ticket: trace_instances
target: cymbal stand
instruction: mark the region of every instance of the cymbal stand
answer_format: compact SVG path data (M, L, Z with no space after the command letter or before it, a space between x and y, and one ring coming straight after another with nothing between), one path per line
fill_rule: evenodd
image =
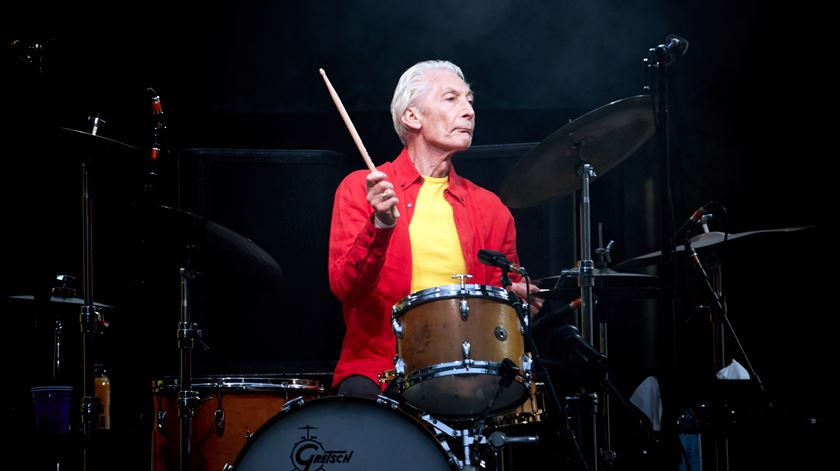
M94 428L99 405L95 396L95 384L93 358L94 348L93 343L97 322L92 290L92 221L91 217L92 205L92 197L89 184L89 169L92 159L82 160L81 169L82 201L83 259L82 279L83 295L83 302L80 315L80 326L82 337L82 367L83 371L81 413L83 441L83 470L91 469L91 452L93 441ZM98 116L89 118L93 125L92 134L96 136L99 126L105 122Z
M606 463L612 463L616 458L615 453L611 448L611 427L610 418L611 400L610 391L617 393L609 379L609 372L606 370L602 384L608 385L609 392L605 390L602 398L604 426L603 433L603 450L600 455L601 459ZM598 258L596 265L599 269L606 269L611 260L611 250L614 244L612 240L604 248L603 243L602 223L598 224L598 247L596 251ZM599 329L599 336L598 349L605 358L609 357L608 342L608 324L606 315L602 315L598 323ZM597 405L597 397L595 401Z
M581 261L578 275L581 292L581 328L584 338L587 342L592 343L594 331L593 326L593 295L592 290L594 275L594 263L592 259L590 239L590 180L598 176L591 164L585 162L583 156L583 146L579 143L576 147L580 161L584 162L578 172L581 178L581 192L580 211L581 225L580 229Z
M180 420L179 453L179 471L190 471L191 453L191 442L192 420L195 408L200 399L197 391L192 388L192 352L196 338L205 350L206 346L201 339L201 331L196 328L197 324L191 322L190 315L189 292L189 281L195 280L195 274L192 270L185 268L180 268L181 302L181 317L178 328L178 340L180 355L180 386L178 394L178 411Z
M578 171L581 181L580 216L581 225L580 229L581 259L578 276L581 293L581 330L583 334L582 338L592 346L594 337L594 308L593 295L594 263L592 259L590 215L591 211L590 184L591 180L597 177L596 169L584 159L584 144L578 142L575 146L581 165ZM614 454L610 451L609 422L609 409L606 393L603 398L603 412L601 416L604 420L604 442L600 444L600 431L598 425L598 413L594 414L592 418L592 449L591 465L593 471L598 471L598 466L603 457L611 458ZM593 400L597 402L597 395L592 393Z
M523 301L514 295L514 308L524 329L524 336L526 352L531 352L532 370L535 368L543 378L548 396L560 418L560 432L569 442L574 452L573 458L582 469L589 471L590 469L584 457L576 434L570 423L570 419L565 401L561 399L554 385L547 366L554 362L543 357L540 353L533 335L533 326L530 320L528 299ZM500 437L491 435L490 446L498 456ZM518 443L514 440L510 440L506 437L502 437L501 443ZM503 281L507 275L504 268L502 277ZM528 441L519 441L519 443L531 443ZM575 275L577 275L577 269L574 269Z

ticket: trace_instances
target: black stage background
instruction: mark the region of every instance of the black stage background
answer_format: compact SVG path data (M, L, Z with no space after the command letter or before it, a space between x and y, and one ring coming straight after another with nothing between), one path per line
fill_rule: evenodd
M797 33L820 16L803 6L713 1L663 2L436 1L403 3L365 0L349 2L243 2L215 7L141 2L102 6L72 2L56 7L14 4L4 14L3 86L5 92L2 295L37 297L4 303L4 354L10 379L4 409L22 431L31 431L29 386L49 380L50 324L56 315L67 323L72 353L78 311L72 306L52 306L43 298L61 272L81 278L80 163L92 155L92 194L94 198L94 299L114 307L106 312L111 327L98 336L97 360L110 369L113 387L113 448L135 454L119 467L147 468L151 380L178 374L179 269L188 259L201 274L193 285L194 312L211 350L194 354L196 375L289 375L329 381L343 331L339 304L328 291L326 252L333 189L345 174L364 165L317 72L326 69L376 164L391 159L400 149L387 109L400 72L418 60L442 57L461 65L476 94L477 127L473 149L455 159L458 171L496 192L516 161L536 144L574 118L614 100L642 93L645 77L642 59L671 32L690 40L689 51L671 65L671 202L676 225L707 201L719 201L710 229L734 232L812 225L809 230L744 237L700 252L720 260L731 322L768 392L765 399L753 388L738 396L742 427L732 434L732 464L737 470L784 462L800 466L815 450L831 400L825 387L830 337L823 306L831 304L824 276L814 273L829 253L822 236L830 189L825 187L826 125L816 117L824 102L823 74L815 73L823 42ZM672 317L660 318L655 300L608 300L599 313L609 326L610 368L619 391L628 396L646 375L656 374L663 386L666 426L671 428L679 411L716 398L709 322L690 308L701 292L684 259L677 258L677 307ZM592 235L615 241L614 263L660 249L663 182L658 177L664 159L652 140L592 184ZM516 211L521 261L536 278L558 274L577 260L574 194ZM153 201L190 212L143 211L143 188L153 127L148 86L160 93L167 127ZM59 126L90 132L87 117L98 112L106 121L99 134L138 147L136 153L116 144L95 144ZM277 260L282 276L255 253L212 230L215 222L249 239ZM637 432L616 424L616 449L632 457ZM726 358L746 363L729 335ZM769 415L755 413L769 398L775 406Z

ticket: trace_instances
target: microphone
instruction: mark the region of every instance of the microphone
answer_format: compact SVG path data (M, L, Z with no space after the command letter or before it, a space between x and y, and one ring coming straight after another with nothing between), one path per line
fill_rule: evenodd
M695 210L692 214L680 227L673 236L672 240L677 240L682 239L690 228L699 223L702 219L702 217L705 213L705 205Z
M607 370L607 357L597 350L580 336L579 330L569 323L550 330L549 337L550 353L557 355L569 370L574 373L585 383L596 384L606 376Z
M666 43L658 45L657 49L663 51L667 54L669 63L673 61L678 56L684 56L687 52L689 46L689 42L683 38L670 33L666 38Z
M486 265L495 266L501 268L502 270L515 272L528 277L526 270L522 267L516 265L509 261L503 253L496 251L484 249L480 249L477 255L479 262Z
M164 113L163 112L159 95L157 93L153 88L150 87L145 90L151 95L152 105L151 104L153 115L156 120L157 127L164 127L163 120Z
M166 128L164 121L164 114L162 109L160 97L153 88L150 87L145 89L151 95L151 106L153 117L155 121L152 147L151 149L150 158L152 162L156 162L159 158L162 150L160 133ZM153 174L156 170L152 170Z
M564 320L567 313L577 310L582 304L582 299L579 297L555 310L549 313L537 317L532 326L533 329L542 329Z

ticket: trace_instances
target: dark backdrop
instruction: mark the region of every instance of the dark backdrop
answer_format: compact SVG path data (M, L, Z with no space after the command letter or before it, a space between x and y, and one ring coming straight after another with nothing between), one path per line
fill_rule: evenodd
M138 213L153 125L147 86L160 93L168 128L155 199L229 227L271 254L283 271L282 282L237 277L236 254L197 283L196 315L205 325L211 352L195 355L201 372L328 372L335 360L343 327L325 278L325 231L335 182L347 171L363 166L316 70L325 67L375 162L391 159L400 149L386 109L400 72L418 60L443 57L461 65L476 94L476 150L457 164L460 172L495 190L527 146L501 150L493 146L539 142L572 119L613 100L641 93L646 82L641 60L671 32L689 40L690 48L670 69L671 115L670 205L663 205L662 157L652 141L593 183L593 224L601 223L605 242L615 239L614 262L659 249L663 211L670 211L677 224L708 200L720 202L710 229L736 232L814 224L816 230L742 238L719 250L732 325L775 401L790 420L770 443L780 446L808 417L822 417L827 404L822 368L830 338L821 306L828 301L825 277L811 273L829 251L819 235L830 192L822 163L827 155L826 86L821 64L820 12L803 5L708 1L669 2L433 1L414 3L359 0L352 2L248 2L218 6L139 2L103 5L73 2L53 7L15 2L4 13L3 83L6 103L3 200L4 258L1 289L5 295L44 293L57 273L80 275L79 163L95 155L95 299L118 307L112 325L120 339L112 367L126 394L144 395L149 378L176 372L177 267L185 261L184 238L206 243L206 231ZM627 395L648 372L662 375L669 416L712 395L705 389L711 375L708 324L689 308L701 289L689 277L679 283L680 304L672 319L658 319L651 306L627 303L610 313L610 343L617 384ZM572 195L516 212L523 264L537 277L555 275L576 261ZM112 144L89 145L54 129L59 126L89 131L88 116L99 112L108 121L101 134L138 147L134 153ZM28 329L33 319L6 304L2 310L17 321L6 336ZM26 358L30 350L46 348L35 341L10 349L7 357ZM22 362L15 367L42 376L44 366ZM744 361L728 337L728 352Z

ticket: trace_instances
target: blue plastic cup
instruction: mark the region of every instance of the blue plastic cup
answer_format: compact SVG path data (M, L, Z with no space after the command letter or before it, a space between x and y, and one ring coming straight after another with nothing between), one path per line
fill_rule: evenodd
M72 391L72 386L37 386L31 388L34 406L35 431L52 435L62 435L69 433L69 425Z

